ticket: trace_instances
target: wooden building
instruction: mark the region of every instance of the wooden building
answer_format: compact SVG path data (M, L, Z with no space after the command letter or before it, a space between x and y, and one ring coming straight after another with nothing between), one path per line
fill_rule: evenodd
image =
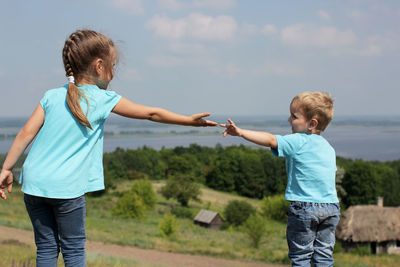
M342 215L336 230L336 239L341 242L343 247L347 250L349 250L358 246L365 246L370 247L372 253L375 254L383 253L394 254L400 254L400 207L383 207L382 200L378 200L378 205L359 205L349 207Z
M211 211L209 210L205 210L203 209L198 213L194 219L194 223L201 226L212 229L219 229L223 223L224 221L220 215L216 212Z

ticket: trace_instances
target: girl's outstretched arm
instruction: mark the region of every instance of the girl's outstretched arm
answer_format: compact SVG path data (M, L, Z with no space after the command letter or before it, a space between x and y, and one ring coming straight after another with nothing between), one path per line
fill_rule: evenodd
M219 125L215 122L203 119L203 118L209 116L209 113L201 113L188 116L177 114L162 108L152 107L147 106L134 103L123 97L121 99L114 108L112 112L122 116L138 119L145 119L153 121L162 123L183 125L190 126L214 126Z
M223 134L224 138L227 135L238 136L256 144L273 148L277 148L277 141L275 135L265 132L257 131L242 129L236 126L234 122L230 119L228 119L229 124L220 124L220 126L226 128Z
M43 125L45 116L44 111L40 103L36 108L28 121L18 134L15 139L11 147L3 164L0 174L0 198L7 199L4 189L7 188L8 192L10 193L12 189L13 177L12 170L20 156L35 137Z

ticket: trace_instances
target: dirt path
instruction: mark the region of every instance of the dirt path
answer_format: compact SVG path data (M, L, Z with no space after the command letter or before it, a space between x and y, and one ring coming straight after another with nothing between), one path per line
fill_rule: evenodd
M229 260L206 256L191 255L158 251L154 250L142 249L135 247L114 245L110 244L104 244L100 242L89 241L87 243L87 251L90 253L96 253L104 255L134 259L145 264L158 264L164 266L171 266L169 267L177 266L181 267L185 266L196 267L243 267L241 266L250 267L281 267L284 265L273 265L260 262L249 262ZM22 243L32 246L34 244L33 237L33 232L25 230L18 229L2 226L0 226L0 242L7 240L17 240Z

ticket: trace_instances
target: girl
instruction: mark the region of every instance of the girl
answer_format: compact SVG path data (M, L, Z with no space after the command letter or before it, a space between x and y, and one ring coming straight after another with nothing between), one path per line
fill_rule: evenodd
M37 266L56 266L60 248L63 255L65 266L85 266L85 193L104 189L104 182L102 161L103 147L103 125L110 112L131 118L144 119L164 123L194 126L216 126L217 123L203 119L210 113L203 113L190 116L184 116L159 108L140 105L132 102L111 91L105 91L114 75L113 68L118 57L118 52L111 39L100 33L89 30L79 30L68 36L63 49L63 61L69 84L63 87L47 91L28 121L16 137L5 159L0 175L0 197L6 200L5 187L11 193L13 178L12 170L19 157L37 134L36 139L23 166L20 179L26 207L33 226L37 253Z

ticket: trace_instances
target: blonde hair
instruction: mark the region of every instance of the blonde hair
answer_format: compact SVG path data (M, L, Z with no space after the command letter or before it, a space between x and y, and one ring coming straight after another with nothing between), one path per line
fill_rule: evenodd
M95 75L94 70L91 65L97 58L101 58L105 63L106 70L110 72L112 71L113 62L112 61L117 51L112 40L103 34L90 30L77 30L66 39L62 54L64 66L66 72L66 76L73 76L76 82L85 77L92 77ZM86 97L77 87L74 83L69 83L67 94L67 103L70 110L79 123L86 126L91 129L92 128L87 118L87 114L84 114L80 105L81 98L84 98L88 104L88 112L89 108L89 104Z
M294 97L292 101L291 100L291 105L296 105L303 113L307 120L316 119L318 123L316 130L320 131L324 131L332 119L334 112L333 100L330 94L325 93L321 92L303 92Z

